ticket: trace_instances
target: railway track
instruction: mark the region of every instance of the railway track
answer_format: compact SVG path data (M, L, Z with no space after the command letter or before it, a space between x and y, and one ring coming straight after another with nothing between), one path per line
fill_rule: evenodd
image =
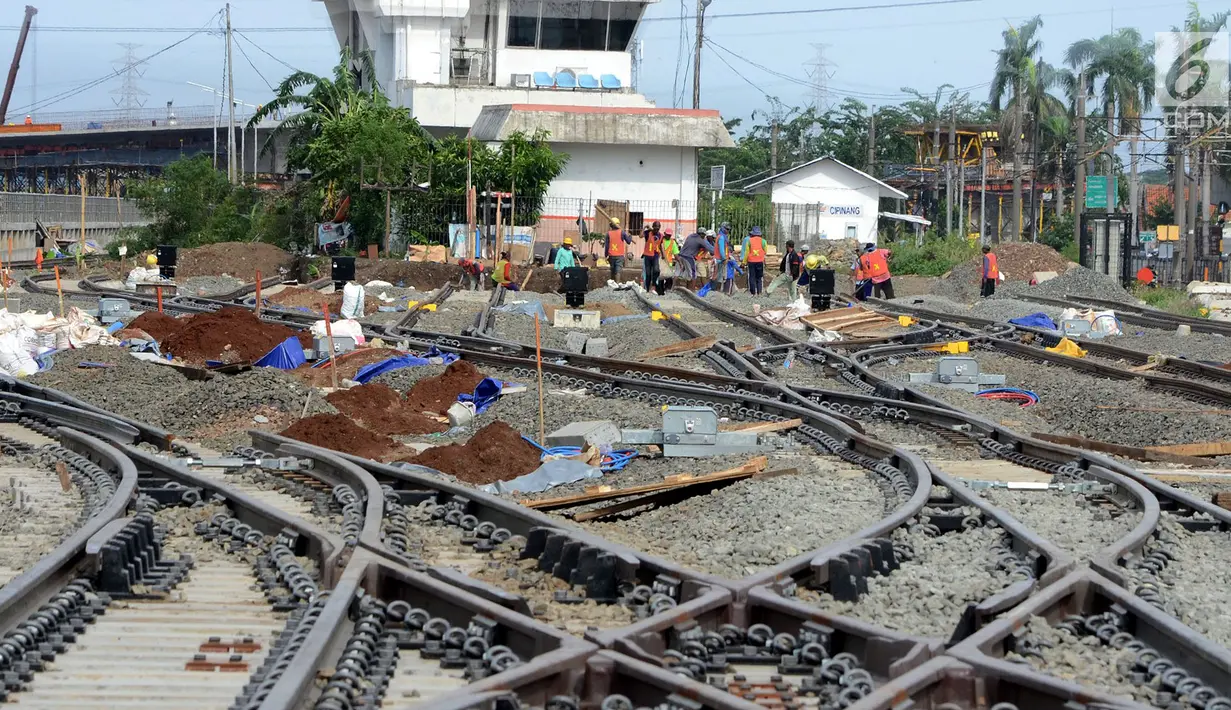
M1196 561L1225 537L1229 514L1184 490L1171 488L1107 457L1040 442L879 376L869 365L886 346L851 352L767 339L761 353L718 352L718 375L570 355L544 366L553 384L654 404L696 402L747 420L803 419L802 438L818 455L839 458L876 479L890 507L884 517L848 536L737 580L718 577L603 539L598 533L421 472L393 468L266 436L243 454L264 460L289 456L314 462L300 480L277 467L255 467L240 474L191 470L148 452L99 443L92 456L112 451L107 477L116 485L128 479L133 521L218 510L184 536L170 519L161 542L176 561L181 550L203 557L167 593L222 600L210 619L222 623L250 566L226 567L250 533L272 547L279 538L318 592L292 608L270 609L268 637L301 638L289 658L251 655L235 695L211 694L188 679L181 694L187 707L199 689L203 706L292 707L308 701L321 708L346 707L380 687L382 703L398 707L472 707L508 694L548 707L540 689L551 685L578 703L625 695L646 706L685 696L715 710L763 706L808 689L833 704L893 689L946 647L978 677L1022 680L1056 698L1075 697L1075 685L1002 659L1021 650L1005 647L1004 629L1040 614L1063 632L1063 593L1079 583L1128 610L1108 619L1097 606L1077 611L1096 625L1091 637L1108 624L1144 639L1170 639L1161 651L1185 676L1139 671L1177 689L1213 688L1207 708L1229 679L1219 665L1199 661L1227 654L1217 628L1189 629L1208 613L1198 602L1217 597L1217 581L1203 588L1175 575L1201 569ZM1013 505L970 488L909 450L885 442L912 431L934 461L955 461L976 452L1082 487L1079 492L1042 493L1111 517L1117 525L1090 550L1070 549ZM52 593L62 593L95 562L79 531L60 545L57 579L31 585L25 572L0 590L0 632L15 628ZM929 596L911 597L918 580L957 564L993 570L952 593L967 604L934 610L939 623L924 627L868 612L930 605ZM515 565L535 571L559 607L607 606L626 615L608 625L592 619L539 624L527 588L498 585L485 571L504 572ZM405 328L398 332L452 349L483 367L528 368L525 346ZM757 357L792 348L846 381L849 391L785 386L769 377ZM464 599L466 608L434 626L462 645L457 669L415 637L405 612L449 598ZM490 659L467 657L465 643L493 645L480 629L493 617L501 633L529 629L544 639L538 652L518 653L518 662L492 674ZM90 411L84 420L100 435L166 443L167 435ZM82 663L71 674L90 675L86 644L107 617L137 607L118 598L52 666L58 671L78 649ZM28 412L30 436L56 434L49 409ZM572 681L593 669L610 669L587 699ZM934 331L992 338L1004 333L968 323ZM30 689L13 694L33 701L48 673L22 669ZM370 663L356 682L361 656L374 648L372 659L397 656L397 665ZM156 693L137 692L126 706L156 705ZM1218 395L1206 382L1186 383L1194 397ZM805 628L819 604L832 625ZM1116 695L1120 689L1094 678L1095 697ZM1110 581L1081 577L1085 559ZM894 652L875 651L865 641L887 638ZM15 384L6 386L30 396L57 396ZM355 498L332 499L338 485L350 486ZM64 434L73 447L86 447L87 436ZM611 649L598 655L575 635ZM119 679L116 692L134 692ZM164 668L176 677L192 671ZM325 668L323 685L312 681Z

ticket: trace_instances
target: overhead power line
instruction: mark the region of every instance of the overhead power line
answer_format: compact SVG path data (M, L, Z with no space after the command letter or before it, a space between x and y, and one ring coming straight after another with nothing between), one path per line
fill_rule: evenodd
M233 33L238 35L248 42L255 48L270 58L294 72L301 71L300 69L275 56L253 40L244 34L244 32L232 29Z
M192 27L113 27L91 26L40 26L37 31L42 32L93 33L168 33L173 34L196 31ZM257 27L243 28L247 33L288 33L311 32L333 32L332 27L304 26L302 27ZM0 31L15 31L20 30L20 26L10 25L0 25ZM238 30L233 27L233 32Z

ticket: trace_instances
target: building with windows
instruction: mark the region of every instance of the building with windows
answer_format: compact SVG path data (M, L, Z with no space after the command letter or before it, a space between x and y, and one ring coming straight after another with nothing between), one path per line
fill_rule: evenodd
M777 216L775 233L784 239L855 239L862 243L876 243L878 239L878 225L880 217L921 223L927 221L880 210L881 199L906 200L907 194L865 173L831 157L823 157L799 165L747 186L746 192L769 195Z
M374 53L377 80L398 105L406 106L425 129L435 134L466 133L479 140L496 142L513 133L547 129L552 147L571 156L565 172L550 186L538 238L555 241L581 219L589 229L605 230L604 214L613 209L626 216L629 229L657 220L684 234L696 228L697 191L696 148L734 146L717 111L662 109L636 91L636 30L651 0L318 0L326 5L339 43Z

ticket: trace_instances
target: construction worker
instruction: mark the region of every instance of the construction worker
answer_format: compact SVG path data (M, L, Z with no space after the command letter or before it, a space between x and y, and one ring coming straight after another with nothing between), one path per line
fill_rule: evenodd
M478 259L472 259L466 258L459 261L459 265L463 271L463 281L469 291L484 290L482 276L484 265Z
M865 252L859 259L863 277L870 280L874 293L878 298L893 299L894 295L888 261L892 256L892 252L887 249L877 249L874 244L868 242L865 246Z
M573 250L574 245L571 237L565 237L560 248L558 250L554 261L553 268L558 271L577 266L577 262Z
M801 276L801 268L802 256L795 249L794 240L788 240L785 245L786 250L779 264L780 274L765 288L765 293L772 295L783 283L788 284L788 289L791 300L795 300L798 292L797 283Z
M43 257L43 252L41 248L36 248L35 262L37 271L40 272L42 271Z
M646 291L651 290L657 281L664 239L660 221L654 221L651 226L644 228L642 234L644 241L642 257L643 265L642 277L643 285Z
M766 256L766 245L759 226L754 226L750 232L749 236L744 239L742 250L742 259L747 269L748 286L750 295L757 296L763 292L764 264Z
M610 264L610 278L618 283L620 273L623 268L628 245L632 243L632 239L625 230L621 228L619 219L612 217L610 221L610 227L605 241L604 254Z
M510 291L518 291L519 287L514 279L514 275L510 261L510 254L507 250L500 253L500 259L495 265L491 277L496 284L505 288Z
M25 125L30 126L34 124L33 120L31 115L26 115L24 123Z
M707 253L714 248L713 244L708 240L706 235L699 232L695 232L686 238L676 258L676 268L678 277L688 281L690 288L695 288L698 276L697 267L697 259L703 253Z
M706 235L714 241L713 260L713 272L710 277L715 287L721 286L722 292L730 295L734 288L734 280L729 278L729 262L732 258L734 249L730 238L729 225L724 222L716 234L713 230L707 230Z
M983 257L982 264L982 278L981 297L986 298L994 295L996 285L999 275L997 257L992 251L989 245L982 248Z
M677 257L680 248L678 243L673 237L672 230L666 230L662 242L660 268L654 286L656 291L660 296L673 288L676 269Z

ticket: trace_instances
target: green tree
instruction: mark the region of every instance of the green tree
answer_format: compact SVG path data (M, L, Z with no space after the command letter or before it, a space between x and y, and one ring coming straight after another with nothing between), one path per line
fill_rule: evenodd
M1009 135L1010 157L1014 166L1012 184L1013 208L1011 212L1011 239L1016 240L1021 238L1022 171L1020 167L1024 155L1023 144L1024 114L1027 103L1025 96L1031 76L1036 74L1036 59L1041 49L1041 41L1037 36L1042 24L1041 16L1036 16L1018 27L1011 26L1002 32L1003 46L996 53L996 63L989 95L992 110L999 114L1003 105L1011 102L1011 118L1008 130L1000 133Z
M176 161L167 166L161 175L144 179L129 185L127 196L135 201L140 212L153 222L137 231L134 247L142 249L161 244L189 247L207 243L244 240L249 232L257 199L255 191L243 186L232 186L225 175L214 168L208 156L201 155Z

